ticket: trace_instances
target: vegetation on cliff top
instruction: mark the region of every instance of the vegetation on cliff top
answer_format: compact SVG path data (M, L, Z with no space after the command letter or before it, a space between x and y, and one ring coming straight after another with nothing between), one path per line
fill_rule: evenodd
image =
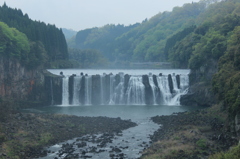
M212 80L212 87L219 100L224 102L224 108L229 111L229 118L234 118L236 114L240 113L239 111L240 102L239 98L240 92L240 87L239 83L240 77L240 46L239 42L240 28L240 2L236 0L231 0L227 1L223 1L209 5L205 12L198 17L205 20L194 29L194 27L187 28L168 39L167 44L169 43L173 45L166 45L166 55L171 62L173 62L176 67L184 67L188 66L193 72L197 72L198 76L198 81L203 81L209 84ZM213 74L215 74L213 80L212 79Z
M0 21L3 22L9 26L9 28L1 22L1 42L0 51L5 53L5 55L9 55L6 57L15 57L21 60L23 64L27 65L30 68L35 67L39 65L47 62L50 68L50 63L55 61L62 60L68 60L68 51L66 42L65 38L61 29L56 28L56 26L43 23L43 22L34 21L29 18L27 14L24 15L21 10L9 8L4 2L4 6L0 6Z

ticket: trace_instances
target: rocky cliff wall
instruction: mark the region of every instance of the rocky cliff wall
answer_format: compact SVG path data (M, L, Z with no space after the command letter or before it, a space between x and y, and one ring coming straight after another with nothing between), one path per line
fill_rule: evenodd
M195 70L191 70L191 72L189 76L190 84L189 93L183 96L182 96L180 101L182 105L203 106L207 106L205 107L211 106L217 102L214 94L212 90L212 79L213 75L217 72L217 61L212 60L211 63L212 64L207 64Z
M51 92L45 90L50 87L50 83L45 81L47 76L49 76L46 72L45 70L40 67L36 69L27 69L23 66L21 64L19 61L12 59L2 58L1 56L0 61L0 98L6 99L10 99L15 101L19 104L20 102L23 106L23 103L28 103L28 105L33 104L42 103L40 104L46 103L50 104L51 100L49 96Z

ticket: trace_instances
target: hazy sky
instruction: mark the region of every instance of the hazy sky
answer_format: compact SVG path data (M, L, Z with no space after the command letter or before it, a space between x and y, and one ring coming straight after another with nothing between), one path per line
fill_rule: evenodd
M24 14L27 13L30 18L34 20L38 20L42 21L46 23L54 24L58 27L72 29L78 31L83 29L95 27L99 27L103 26L107 24L121 24L128 25L133 24L137 22L142 22L145 18L150 18L160 12L171 11L173 7L177 6L181 6L186 3L198 2L200 0L0 0L0 5L3 5L4 1L9 6L13 8L17 8L22 10Z

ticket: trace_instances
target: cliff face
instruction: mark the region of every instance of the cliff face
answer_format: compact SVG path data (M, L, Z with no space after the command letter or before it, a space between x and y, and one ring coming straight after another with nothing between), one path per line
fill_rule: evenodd
M189 76L190 80L190 85L189 92L188 94L181 97L181 101L180 101L182 105L202 106L207 106L205 107L211 106L216 103L215 95L214 94L212 90L212 79L213 75L217 72L217 61L212 60L211 63L211 65L207 65L202 67L201 68L196 70L192 70Z
M24 67L21 65L19 61L5 58L0 57L0 97L7 99L13 99L19 101L31 101L38 102L44 98L44 94L41 90L45 89L44 88L44 76L41 69L28 70Z

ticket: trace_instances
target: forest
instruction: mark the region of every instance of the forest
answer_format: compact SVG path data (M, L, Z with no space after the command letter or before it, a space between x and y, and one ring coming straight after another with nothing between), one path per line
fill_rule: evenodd
M229 111L233 116L240 112L240 87L239 82L240 76L239 72L240 68L240 45L239 41L240 35L240 2L237 0L201 0L197 3L191 3L185 4L181 7L176 7L170 12L164 12L156 15L149 19L145 19L142 23L135 24L130 26L114 25L106 25L100 28L93 28L80 31L68 42L69 46L78 50L91 49L97 50L101 55L101 59L118 62L120 61L137 62L162 62L164 61L171 62L174 68L187 68L197 75L192 81L197 82L204 82L211 87L214 93L220 101L223 101Z
M46 24L44 22L34 21L29 18L27 14L23 15L22 11L18 9L13 9L9 7L4 2L4 5L0 7L0 33L1 37L0 42L0 54L6 57L16 58L20 60L23 64L29 68L34 68L44 64L47 67L55 67L53 64L57 62L59 67L61 63L67 63L63 67L68 65L69 62L65 62L68 60L68 50L66 41L62 30L58 28L54 25Z
M164 52L167 39L179 31L196 24L201 22L197 18L200 14L204 12L206 8L207 2L203 1L197 3L186 4L181 7L175 7L171 12L167 12L160 13L152 17L153 18L143 20L142 23L137 23L133 25L128 26L118 25L106 25L102 27L98 28L93 28L79 31L76 35L75 38L68 42L69 46L80 49L87 49L91 48L101 51L105 58L111 61L117 61L152 62L167 61Z
M0 58L18 59L27 69L34 69L41 66L44 68L60 68L77 67L81 68L104 67L109 67L109 63L126 64L130 62L170 62L173 68L191 69L191 84L200 83L204 86L208 87L213 92L217 99L222 111L226 111L228 116L228 121L234 121L235 116L240 114L240 18L240 4L239 0L201 0L197 2L185 4L181 7L176 7L170 12L163 12L141 22L129 26L109 24L99 28L90 28L76 32L69 32L65 40L63 30L58 28L54 25L46 24L44 22L34 21L29 18L27 14L24 15L21 10L9 8L6 4L0 7ZM72 38L69 37L75 34Z

